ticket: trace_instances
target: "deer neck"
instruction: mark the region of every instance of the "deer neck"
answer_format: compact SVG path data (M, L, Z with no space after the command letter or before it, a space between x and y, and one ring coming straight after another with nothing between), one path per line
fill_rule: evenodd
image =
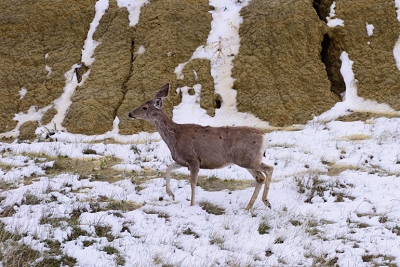
M163 110L161 110L160 116L153 122L155 127L160 134L162 138L167 145L170 149L173 147L176 142L176 138L175 133L176 133L175 129L177 124L171 120Z

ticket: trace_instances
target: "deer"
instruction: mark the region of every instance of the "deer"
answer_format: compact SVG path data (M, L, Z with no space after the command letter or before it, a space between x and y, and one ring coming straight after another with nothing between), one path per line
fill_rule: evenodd
M164 99L168 97L171 84L167 83L159 89L153 98L147 101L129 113L129 118L136 119L146 120L152 123L169 149L174 162L167 167L166 172L166 192L175 202L175 197L171 190L170 183L170 173L175 170L184 167L188 167L190 174L191 196L190 206L195 206L195 189L197 185L198 175L200 169L216 169L225 167L231 165L236 165L246 169L254 178L256 182L255 189L247 206L246 210L252 209L263 183L265 184L262 199L263 203L269 208L272 208L267 198L272 177L273 167L263 163L262 159L266 152L267 144L267 140L265 135L260 129L243 126L225 126L221 127L203 126L196 124L178 124L168 117L168 116L162 108Z

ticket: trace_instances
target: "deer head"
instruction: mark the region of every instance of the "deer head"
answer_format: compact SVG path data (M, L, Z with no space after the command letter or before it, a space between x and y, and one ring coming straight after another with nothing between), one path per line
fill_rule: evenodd
M129 117L135 119L140 119L147 120L153 122L157 120L157 118L161 112L159 111L162 109L163 99L167 97L169 93L170 85L170 83L167 83L157 92L153 99L147 101L137 108L129 113Z

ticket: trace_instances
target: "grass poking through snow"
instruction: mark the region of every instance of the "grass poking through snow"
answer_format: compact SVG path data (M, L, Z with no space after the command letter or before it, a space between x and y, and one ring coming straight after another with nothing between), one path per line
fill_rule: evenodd
M190 186L187 169L183 168L172 175L171 188L175 195L175 201L165 193L165 168L172 161L164 144L156 140L129 144L66 142L0 143L0 260L4 266L257 266L398 266L400 231L400 190L399 137L400 119L382 119L367 122L350 122L310 123L299 131L277 131L269 133L270 143L265 162L274 166L273 181L268 196L272 209L266 208L261 202L261 192L253 208L248 211L243 210L253 193L254 180L244 170L234 167L212 172L202 171L199 185L196 189L197 202L195 207L190 207Z

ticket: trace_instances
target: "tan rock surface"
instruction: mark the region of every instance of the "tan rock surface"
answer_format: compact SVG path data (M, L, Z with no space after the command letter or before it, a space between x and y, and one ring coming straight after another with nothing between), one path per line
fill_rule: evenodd
M239 111L251 113L275 126L280 126L303 123L329 109L340 100L345 86L340 70L341 64L340 55L345 50L352 61L359 96L391 105L395 109L400 110L400 72L396 66L393 49L399 37L400 27L393 0L336 0L336 18L344 20L344 27L329 28L326 23L333 0L274 0L270 1L252 0L241 12L243 21L239 29L241 46L233 64L232 77L236 79L234 87L237 91L237 107ZM166 82L171 82L171 95L165 103L166 112L171 116L173 107L181 101L181 95L174 90L182 86L202 85L200 105L211 117L224 100L214 92L214 81L211 73L209 59L195 59L186 64L182 71L184 79L177 79L174 69L180 64L188 61L197 47L206 44L211 28L212 15L209 11L214 9L207 0L176 0L152 1L141 8L139 23L134 27L129 26L128 10L117 6L116 0L109 0L109 6L92 38L101 43L94 52L95 60L92 66L84 66L79 70L80 76L90 69L90 75L83 85L77 88L63 124L70 133L101 134L111 130L115 116L120 118L120 134L132 134L141 131L155 131L148 122L129 120L128 113L150 97ZM95 0L49 1L22 1L2 0L0 7L0 134L14 129L17 123L13 118L20 112L26 113L32 105L38 109L50 106L40 122L33 121L22 124L20 138L34 139L34 128L50 122L57 112L51 103L62 95L65 84L64 74L74 65L81 61L82 48L95 13ZM366 30L366 23L374 25L373 34L369 37ZM23 87L27 94L21 94Z
M327 28L323 22L319 19L313 7L311 2L290 0L282 1L272 1L252 0L249 5L242 10L243 22L240 28L241 44L239 55L235 58L232 76L237 79L233 88L237 90L237 106L239 111L251 113L275 126L282 126L299 123L304 123L312 118L312 114L318 115L332 107L340 99L330 91L330 84L325 67L321 59L321 43Z
M32 105L38 109L49 105L62 94L65 83L64 73L70 69L72 65L79 62L83 43L86 38L90 23L93 18L95 0L63 1L44 0L40 1L23 1L1 0L0 5L0 105L0 133L14 129L17 122L13 120L15 114L21 112L27 112ZM21 99L19 92L24 87L27 91L26 95ZM51 68L51 74L46 70L45 65ZM47 60L44 58L48 54Z
M386 103L396 110L400 110L400 72L397 68L393 53L393 49L399 37L400 31L400 23L397 19L396 9L394 5L394 1L379 0L346 1L340 0L336 2L336 17L343 20L345 27L337 27L331 36L336 45L348 53L350 59L354 61L353 70L358 81L357 86L358 95L365 98L375 100L381 103ZM372 36L368 36L365 23L372 24L374 28Z
M116 112L122 101L127 88L126 83L132 72L132 65L134 54L134 28L129 26L128 11L124 8L119 8L114 1L111 1L96 30L93 39L101 42L94 51L94 56L96 59L90 69L90 74L88 78L81 87L77 89L72 99L72 103L63 124L69 132L87 134L101 134L111 130Z
M171 90L169 98L165 102L165 108L171 117L173 106L178 104L181 97L175 92L175 88L185 85L182 81L176 80L175 67L179 64L188 61L197 47L205 44L211 28L211 17L209 3L205 0L167 0L163 1L154 1L142 8L139 22L135 30L135 52L142 46L146 49L144 53L136 57L133 64L133 72L126 84L127 92L123 101L118 110L117 114L120 119L120 133L125 134L129 134L137 132L141 130L154 131L153 127L149 122L128 119L128 114L131 110L139 106L143 101L147 100L155 94L159 88L167 82L171 82Z
M214 83L212 75L211 77L210 61L205 59L196 59L190 61L185 67L182 72L184 76L182 83L190 87L192 87L197 84L201 84L202 86L200 96L200 107L206 110L208 115L213 116L215 115L216 101L218 95L214 93Z

